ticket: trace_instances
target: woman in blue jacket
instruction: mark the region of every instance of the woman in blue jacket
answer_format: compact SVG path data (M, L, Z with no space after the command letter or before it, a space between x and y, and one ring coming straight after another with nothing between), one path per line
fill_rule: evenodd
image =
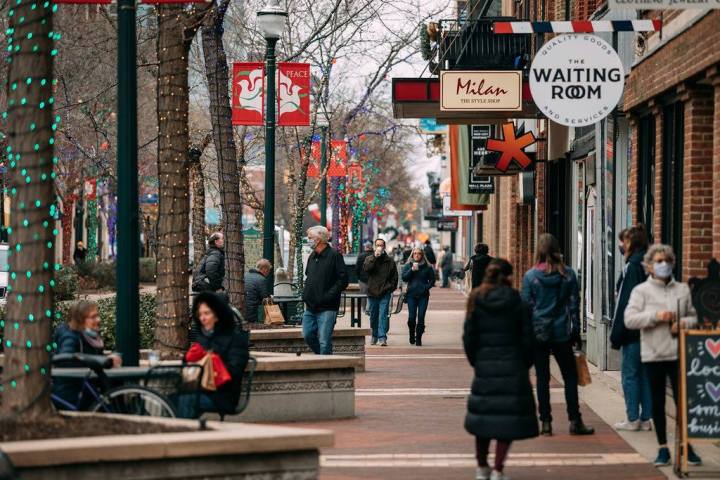
M573 346L580 350L581 346L579 311L579 288L575 272L564 263L557 239L552 235L547 233L539 236L536 257L536 265L525 273L522 286L522 299L532 307L532 320L534 337L534 361L537 378L537 393L540 419L542 423L541 435L552 435L552 422L549 385L550 376L549 357L551 353L555 358L561 371L570 426L569 430L571 435L586 435L594 433L594 429L584 424L580 413L577 386L578 379L573 350Z
M423 249L419 248L415 248L412 253L409 261L404 265L402 273L402 279L407 285L408 322L409 332L409 343L422 347L422 336L425 330L425 316L429 301L429 291L435 283L435 273L433 269L426 260Z

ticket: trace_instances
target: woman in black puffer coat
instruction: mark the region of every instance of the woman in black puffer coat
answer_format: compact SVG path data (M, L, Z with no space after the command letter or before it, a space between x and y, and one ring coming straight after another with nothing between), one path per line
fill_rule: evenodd
M504 479L503 470L505 459L512 441L536 437L539 433L534 398L528 371L532 363L532 346L526 343L533 338L531 322L527 305L523 303L518 292L511 287L512 266L506 260L494 259L487 267L483 283L470 294L463 338L464 347L468 360L474 368L474 375L465 423L466 430L475 436L478 462L477 479L491 479L491 470L487 462L490 439L496 439L495 463L492 479Z

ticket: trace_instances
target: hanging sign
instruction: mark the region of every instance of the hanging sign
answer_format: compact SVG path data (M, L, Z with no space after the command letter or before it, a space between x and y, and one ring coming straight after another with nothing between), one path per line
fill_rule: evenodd
M452 71L442 71L440 75L440 111L522 111L522 71Z
M485 163L487 155L498 157L496 153L490 152L486 149L487 141L491 136L493 125L473 125L470 127L471 151L471 158L468 175L469 173L468 193L473 194L480 194L485 193L490 194L494 193L494 177L475 174L476 167ZM491 163L496 163L496 159Z
M304 63L286 63L280 62L278 65L278 92L277 96L278 126L310 126L310 64Z
M624 80L624 72L622 63L616 51L606 41L595 35L574 35L570 34L557 36L545 43L537 53L532 64L530 74L530 87L533 98L538 108L548 118L564 126L579 127L593 124L608 116L616 106L622 96Z
M321 158L321 141L311 141L311 147L309 163L307 172L307 176L313 178L320 176ZM304 160L307 154L304 148L301 152L301 158Z
M328 174L329 177L345 177L347 174L347 142L344 140L332 140L330 143L330 152Z
M449 194L443 197L443 205L442 212L443 216L447 217L468 216L466 217L472 216L472 210L452 210L451 203L451 197Z
M97 200L97 180L94 178L92 179L85 180L84 185L84 198L87 200Z
M457 217L443 217L437 220L437 231L456 232L458 229L458 221Z
M260 126L264 124L264 64L261 62L235 62L233 66L232 89L232 124L237 125Z
M533 162L529 154L523 150L536 142L536 138L532 132L524 132L523 128L517 131L513 122L508 122L502 125L503 139L492 138L487 140L487 150L500 153L500 155L494 166L499 172L506 173L513 164L517 165L522 170L526 170L532 167Z

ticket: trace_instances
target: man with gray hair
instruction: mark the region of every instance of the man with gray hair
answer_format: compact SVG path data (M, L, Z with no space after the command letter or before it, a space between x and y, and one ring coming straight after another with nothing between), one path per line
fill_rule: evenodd
M255 267L249 270L245 277L245 319L249 322L258 322L258 308L262 305L262 301L271 295L269 288L267 277L272 270L272 265L270 261L264 258L257 261Z
M304 340L315 354L332 355L332 336L342 293L348 285L347 273L342 255L329 246L330 233L324 226L315 226L308 229L307 236L312 252L308 259L305 271L306 277L302 298L306 306L302 322Z
M225 272L224 236L222 232L215 232L209 238L208 243L208 247L201 261L195 268L193 275L192 290L196 292L211 291L216 292L224 289L223 284Z

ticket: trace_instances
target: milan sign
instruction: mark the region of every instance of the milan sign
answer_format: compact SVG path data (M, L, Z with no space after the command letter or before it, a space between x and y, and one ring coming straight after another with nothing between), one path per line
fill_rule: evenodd
M605 40L593 35L561 35L545 43L537 53L533 62L530 73L530 87L533 98L537 106L547 117L555 122L566 126L579 127L594 124L609 115L616 106L622 95L624 82L624 71L621 60L613 48Z

